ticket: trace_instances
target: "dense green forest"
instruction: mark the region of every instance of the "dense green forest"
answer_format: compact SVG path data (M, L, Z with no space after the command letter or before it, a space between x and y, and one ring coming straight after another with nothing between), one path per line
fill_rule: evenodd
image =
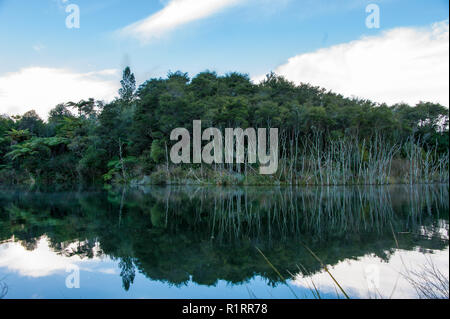
M448 109L438 104L422 102L414 106L404 104L388 105L355 98L350 98L307 84L296 85L272 73L262 83L254 84L247 75L231 73L219 77L215 72L206 71L192 78L181 72L169 73L167 77L150 79L137 88L134 75L128 67L123 72L119 97L109 104L92 99L61 104L52 109L46 121L42 120L34 110L19 116L0 116L0 184L74 184L84 183L191 184L297 184L314 185L416 183L448 182L449 154ZM257 164L195 164L171 165L168 159L168 150L175 143L169 140L173 128L182 127L192 130L192 120L202 120L204 127L231 128L264 128L275 127L280 129L280 162L278 172L270 177L257 174Z

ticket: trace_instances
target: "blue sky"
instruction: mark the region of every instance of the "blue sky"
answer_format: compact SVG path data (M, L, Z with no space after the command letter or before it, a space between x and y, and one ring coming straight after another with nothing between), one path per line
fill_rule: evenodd
M96 87L92 81L99 85L99 98L108 98L108 89L113 90L112 83L120 77L120 69L130 64L140 83L151 77L165 76L169 70L181 70L193 75L207 69L214 70L221 74L231 71L247 72L254 80L273 70L282 72L284 65L291 69L288 62L291 58L363 39L368 36L379 40L388 32L400 28L429 33L430 47L437 46L429 65L436 65L441 59L448 72L443 56L448 58L448 20L449 2L442 0L333 0L211 0L209 9L204 5L206 0L95 0L41 0L37 1L21 0L0 0L0 113L19 113L29 108L37 108L40 114L45 114L52 105L47 105L66 98L76 98L95 93L79 85L71 91L60 88L61 94L48 92L28 100L22 98L22 103L31 105L21 106L12 100L19 90L11 83L23 83L31 87L31 70L44 73L46 77L40 85L44 86L39 92L45 91L57 81L61 86L66 78L69 86L78 79L88 87ZM308 77L303 78L297 74L282 74L296 82L312 82L347 95L353 94L351 84L344 87L325 81L326 74L316 71L322 78ZM64 8L70 4L76 4L80 9L80 29L68 29L65 22L67 15ZM380 9L380 28L369 29L366 25L366 5L376 3ZM424 98L435 96L437 90L441 96L437 101L448 105L448 92L427 83L430 87L429 91L424 93ZM133 24L146 18L150 21L140 34L133 30ZM397 97L379 97L389 102L404 100L410 102L406 91ZM431 39L435 34L435 23L441 23L439 32L445 39ZM384 61L397 53L404 55L403 46L396 51L385 53ZM364 97L371 90L356 88L354 94ZM336 75L342 83L346 81L346 73L341 70ZM398 36L406 42L411 36L404 34ZM310 68L323 62L312 60ZM409 42L407 52L415 51ZM414 44L423 48L424 41ZM304 66L294 66L299 70L304 70ZM56 99L47 98L51 93ZM446 74L438 74L439 79ZM379 87L376 94L383 90Z

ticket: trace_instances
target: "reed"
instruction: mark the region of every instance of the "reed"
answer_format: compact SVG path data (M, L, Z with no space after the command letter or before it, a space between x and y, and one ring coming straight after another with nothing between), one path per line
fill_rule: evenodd
M401 144L392 144L381 135L377 134L371 139L360 139L356 136L347 136L339 138L334 138L320 133L316 133L310 136L302 136L296 131L288 133L282 129L279 140L279 162L278 171L272 176L259 175L258 164L248 164L248 149L256 145L246 145L244 163L200 165L186 164L182 166L175 166L167 163L154 172L150 179L150 184L158 184L237 185L319 185L323 186L352 185L422 184L441 183L448 183L449 173L449 152L439 154L436 147L426 150L424 143L411 137Z
M427 258L427 262L418 270L408 271L404 276L417 292L418 298L423 299L449 299L449 277L441 272L433 262L431 258Z

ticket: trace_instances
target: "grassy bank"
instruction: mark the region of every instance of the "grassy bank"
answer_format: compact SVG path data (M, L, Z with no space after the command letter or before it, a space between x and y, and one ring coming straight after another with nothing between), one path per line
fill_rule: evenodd
M164 184L187 185L191 184L198 185L376 185L399 184L420 184L443 183L448 182L449 174L449 153L440 154L434 149L425 150L419 142L408 141L402 145L389 145L380 138L376 138L372 142L360 141L356 138L333 141L327 141L324 146L322 138L318 135L314 138L303 140L292 140L282 139L282 149L277 173L273 175L260 175L257 166L246 162L242 164L182 165L172 165L168 162L157 166L156 170L148 175L141 173L139 165L117 165L112 175L107 176L109 181L116 184L125 183L135 185ZM300 147L286 147L286 143L291 143Z

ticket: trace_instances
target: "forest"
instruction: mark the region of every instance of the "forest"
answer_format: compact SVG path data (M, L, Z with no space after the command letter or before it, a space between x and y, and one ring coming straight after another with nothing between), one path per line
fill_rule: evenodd
M222 76L210 71L203 72L192 78L184 72L169 72L166 78L152 78L137 88L133 72L128 67L124 69L118 98L108 103L91 99L60 104L49 111L48 119L42 120L34 110L16 116L0 115L0 184L8 185L95 184L196 184L219 185L372 185L403 183L448 183L449 161L449 110L444 106L428 102L421 102L413 106L406 104L387 105L357 98L351 98L308 84L297 85L271 72L262 83L253 83L247 74L229 73ZM180 126L192 131L193 120L201 120L205 128L279 128L279 165L276 174L265 176L258 174L258 164L243 163L223 164L171 164L167 155L174 142L170 140L170 132Z

